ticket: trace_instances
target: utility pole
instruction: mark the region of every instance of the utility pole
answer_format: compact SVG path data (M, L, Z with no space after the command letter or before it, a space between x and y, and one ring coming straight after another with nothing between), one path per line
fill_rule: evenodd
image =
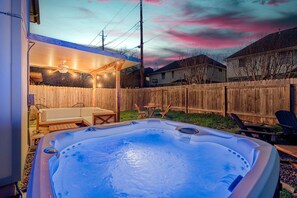
M141 88L144 87L144 72L143 55L143 13L142 0L140 0L140 60L141 58L140 63L140 86Z
M106 37L108 37L104 35L104 29L103 29L100 35L102 36L102 50L104 50L104 48L105 44L104 43Z

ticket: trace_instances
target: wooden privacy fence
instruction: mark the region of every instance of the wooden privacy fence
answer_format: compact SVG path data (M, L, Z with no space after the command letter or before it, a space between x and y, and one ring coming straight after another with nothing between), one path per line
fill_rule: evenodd
M121 110L134 110L134 104L137 103L140 107L150 103L154 103L163 108L170 103L173 110L184 111L187 113L217 113L223 115L234 113L238 114L242 119L253 122L275 124L276 120L274 114L278 110L282 109L296 112L297 108L297 104L295 100L296 92L297 79L283 79L279 80L255 81L211 84L163 87L136 89L121 89ZM32 85L29 92L35 95L35 103L40 103L50 107L70 107L77 103L82 102L87 106L92 106L93 101L95 105L106 109L115 110L115 89L98 88L94 90L91 88L55 87L45 86L38 86ZM92 99L93 93L95 93L94 99Z
M35 104L40 104L53 108L70 107L76 104L77 103L82 102L87 106L92 106L92 89L88 88L84 88L64 87L46 86L30 85L29 90L30 94L34 94L34 100Z

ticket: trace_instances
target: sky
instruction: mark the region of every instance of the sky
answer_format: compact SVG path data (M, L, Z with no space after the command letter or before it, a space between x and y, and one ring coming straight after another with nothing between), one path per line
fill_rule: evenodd
M191 55L205 54L224 63L225 58L252 42L270 33L297 26L297 0L143 0L144 60L145 67L159 68L169 63ZM129 54L134 53L135 56L139 56L140 31L139 24L139 0L39 0L41 25L31 24L30 31L33 33L94 47L102 47L100 31L104 30L105 36L105 47L117 50L127 50Z

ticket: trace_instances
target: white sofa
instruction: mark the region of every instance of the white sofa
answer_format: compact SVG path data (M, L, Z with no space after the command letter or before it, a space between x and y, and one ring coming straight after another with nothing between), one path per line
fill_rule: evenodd
M93 120L93 114L100 114L98 115L110 114L114 113L113 111L99 108L100 107L76 107L74 108L56 108L40 109L39 112L39 121L40 125L58 124L61 123L77 123L82 122L88 125L94 125Z

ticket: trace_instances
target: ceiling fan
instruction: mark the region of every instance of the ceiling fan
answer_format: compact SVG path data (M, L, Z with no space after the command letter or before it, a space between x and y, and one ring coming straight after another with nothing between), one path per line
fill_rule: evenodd
M66 61L64 60L63 59L62 64L59 64L55 70L50 73L53 73L58 72L63 74L68 73L75 75L75 70L71 69L68 65L65 65Z

